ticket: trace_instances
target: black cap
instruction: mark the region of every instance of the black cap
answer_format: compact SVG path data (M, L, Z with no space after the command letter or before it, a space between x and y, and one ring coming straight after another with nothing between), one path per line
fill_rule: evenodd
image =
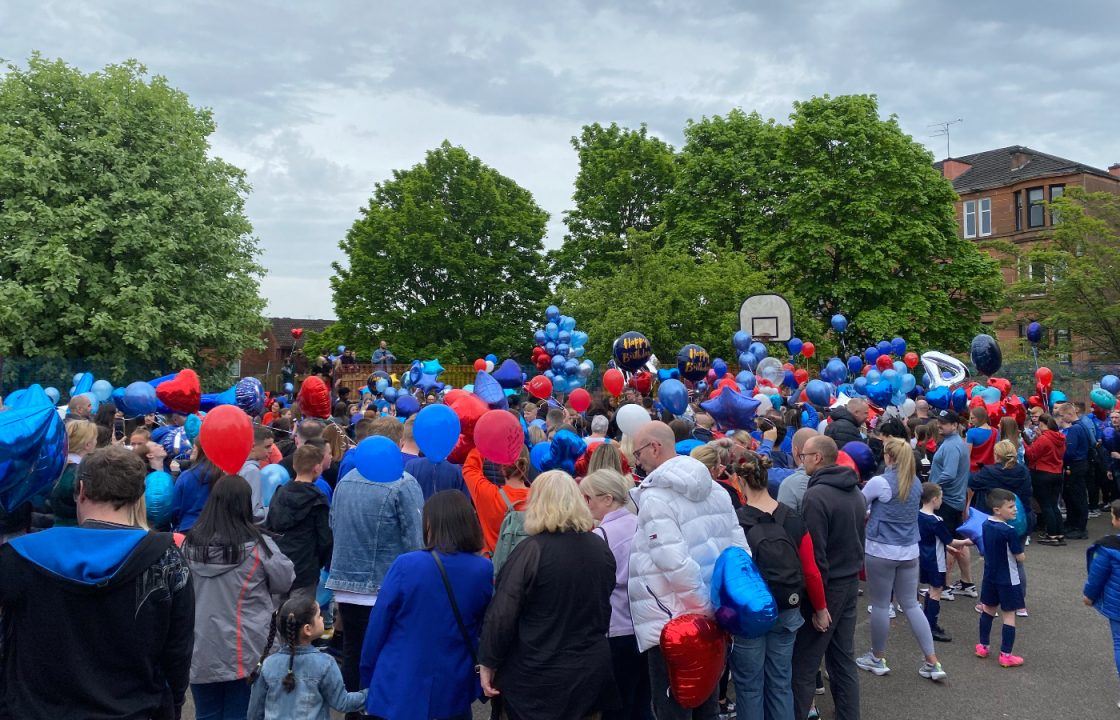
M944 423L959 423L960 421L956 411L946 409L939 412L937 416L938 421Z

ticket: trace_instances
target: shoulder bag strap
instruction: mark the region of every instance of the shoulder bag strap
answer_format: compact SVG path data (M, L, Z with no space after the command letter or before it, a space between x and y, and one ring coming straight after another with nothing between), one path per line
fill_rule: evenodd
M456 621L463 640L469 651L476 673L478 670L478 663L476 651L473 643L467 630L456 601L452 587L444 566L437 552L433 550L429 552L434 560L439 571Z

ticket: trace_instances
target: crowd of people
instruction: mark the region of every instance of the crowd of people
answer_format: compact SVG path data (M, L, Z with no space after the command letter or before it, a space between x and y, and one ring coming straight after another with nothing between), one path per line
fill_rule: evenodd
M903 613L921 651L916 672L935 683L948 677L935 648L954 639L939 618L943 602L976 599L975 654L1013 668L1026 662L1014 652L1017 620L1027 616L1025 545L1058 546L1086 537L1086 519L1106 511L1120 530L1120 409L1104 423L1069 403L1031 409L1023 426L975 407L966 417L916 401L914 414L882 413L860 398L811 414L796 402L758 415L753 429L721 429L696 401L678 418L629 388L619 399L599 394L582 414L557 396L542 402L513 394L509 409L523 426L525 443L514 461L499 465L472 448L459 462L425 457L412 436L416 417L401 418L369 393L356 403L336 384L333 418L301 418L298 404L280 397L266 408L241 472L228 474L172 429L185 425L183 415L125 419L107 402L94 415L87 398L74 398L67 412L68 464L50 493L0 516L0 602L4 621L1 718L179 718L189 691L197 719L328 718L331 709L355 718L466 720L480 698L492 703L494 717L527 720L729 718L800 720L817 717L816 696L830 690L837 719L860 717L860 670L885 676L890 617ZM749 552L777 605L777 619L762 637L731 636L720 682L697 708L679 705L661 642L666 623L685 613L713 614L713 566L729 547ZM1120 671L1120 540L1114 535L1093 545L1085 599L1109 617ZM404 472L385 482L365 478L355 463L355 446L370 437L386 438L399 449ZM586 449L567 471L535 467L528 449L565 433L581 438ZM175 480L167 511L155 524L145 506L145 478L152 472L169 472ZM615 422L624 405L640 405L649 417L630 435ZM869 602L870 639L856 639L863 594ZM270 494L262 476L282 470L289 480ZM995 618L1000 617L999 653L989 650ZM983 576L973 575L974 545L983 553Z

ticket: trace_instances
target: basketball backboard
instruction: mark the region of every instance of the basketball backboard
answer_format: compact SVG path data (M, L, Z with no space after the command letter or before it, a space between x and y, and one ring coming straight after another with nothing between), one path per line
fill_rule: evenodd
M792 313L788 302L784 297L774 294L765 294L748 297L742 304L740 314L741 329L754 339L764 342L788 342L793 335Z

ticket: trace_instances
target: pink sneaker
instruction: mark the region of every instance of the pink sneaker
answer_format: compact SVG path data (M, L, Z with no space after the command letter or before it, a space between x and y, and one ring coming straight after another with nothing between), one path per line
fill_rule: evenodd
M1024 659L1022 657L1014 655L1010 653L1005 653L1001 652L999 658L999 664L1003 667L1016 667L1020 666L1024 663Z
M989 655L989 647L980 643L975 646L975 655L980 658L987 658Z

